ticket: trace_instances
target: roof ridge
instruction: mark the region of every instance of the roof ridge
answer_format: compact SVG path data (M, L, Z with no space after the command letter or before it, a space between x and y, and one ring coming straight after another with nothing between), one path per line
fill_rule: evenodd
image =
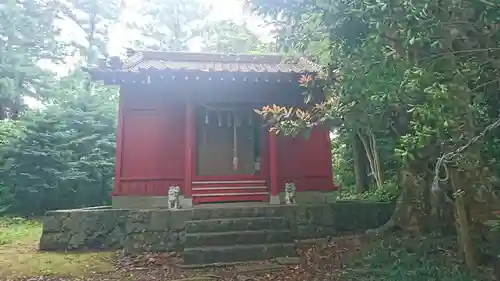
M130 59L136 58L140 53L144 59L149 59L182 60L188 60L205 61L214 60L218 61L222 59L229 58L243 59L250 61L257 61L261 59L268 58L280 59L284 58L285 54L277 53L232 53L210 52L198 52L176 51L161 51L143 50L139 50L127 49L127 57Z
M300 59L302 61L305 63L306 63L312 66L313 68L318 69L323 69L323 67L319 64L314 62L303 56L301 56Z
M254 54L250 53L244 54L233 54L190 52L177 52L135 51L131 49L127 49L127 56L121 58L115 57L120 63L114 65L105 67L106 68L128 72L136 72L142 69L198 70L205 71L255 72L314 72L318 73L323 69L319 64L315 63L303 56L297 55L291 56L284 54Z
M140 63L143 60L144 56L142 52L136 52L122 61L123 62L121 68L124 69L128 69L133 67Z
M232 53L210 52L199 52L177 51L163 51L139 50L127 49L128 57L124 62L124 65L132 66L141 60L164 60L160 57L163 55L168 57L163 58L167 61L184 61L182 58L190 57L205 56L212 58L218 57L223 58L232 57L236 57L238 62L238 57L253 57L252 62L260 61L257 58L271 58L280 59L280 63L282 63L288 59L295 58L316 68L322 68L319 64L315 63L303 55L290 57L286 54L278 53L263 53L259 54L255 53ZM197 61L213 61L212 60L205 60L194 60ZM169 55L175 55L172 59ZM190 61L195 59L191 58Z

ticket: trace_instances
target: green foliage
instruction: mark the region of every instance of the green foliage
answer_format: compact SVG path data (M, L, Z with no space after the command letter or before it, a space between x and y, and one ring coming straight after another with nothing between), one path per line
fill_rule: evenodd
M20 132L16 126L17 122L10 120L2 120L0 123L0 147L5 147L8 145L10 137L14 137ZM11 192L10 194L10 189L6 186L0 184L0 214L4 212L11 206L13 199Z
M360 200L364 201L381 202L392 202L396 200L400 192L398 186L394 184L388 184L383 185L382 187L376 187L362 193L357 193L354 187L344 186L341 190L337 195L336 200L343 201Z
M362 259L350 262L346 266L341 276L341 280L381 280L394 281L447 280L451 281L460 280L464 281L481 280L490 280L486 274L482 274L478 276L470 276L463 272L459 258L455 256L456 246L453 237L439 237L431 236L420 238L405 238L394 236L389 236L381 240L373 241L374 246L363 253Z
M238 24L234 22L226 20L217 21L207 26L202 31L204 48L203 46L202 51L211 52L234 53L262 53L271 52L274 47L272 43L268 43L262 42L259 36L250 31L245 24Z
M84 34L83 38L71 40L70 45L73 49L77 51L85 58L83 63L92 65L97 63L97 59L101 56L107 57L109 38L109 31L113 24L117 23L123 6L122 0L70 0L68 1L59 1L59 11L58 16L60 19L72 22L76 27L75 29Z
M487 101L498 104L500 52L497 47L500 40L498 4L471 0L451 1L424 1L416 2L402 1L391 3L373 0L361 1L294 1L284 0L280 1L248 0L249 6L260 14L269 17L275 21L280 31L280 44L294 52L314 53L314 59L326 66L327 80L311 80L310 85L321 87L328 98L325 102L312 103L307 113L291 114L285 109L278 109L266 116L274 126L276 131L294 131L325 123L337 127L340 134L360 133L375 136L376 144L375 153L380 156L384 179L394 181L407 175L427 181L431 180L432 167L439 155L461 146L500 116ZM494 133L483 140L488 146L469 150L460 158L459 169L467 173L466 185L480 189L485 185L492 189L494 178L498 178L498 172L489 169L490 164L499 162L500 156L496 148L498 133ZM316 91L309 87L308 96L314 96ZM431 186L430 181L421 186Z
M337 135L331 140L332 146L332 164L334 178L334 182L343 189L346 187L353 186L356 184L354 169L354 163L352 155L352 150L351 143L345 141L341 135Z
M126 22L129 27L140 34L138 39L133 40L132 45L136 48L163 51L186 51L197 44L201 47L201 51L206 52L237 53L263 53L272 51L274 47L273 42L264 42L247 27L246 23L237 23L231 20L210 20L212 9L200 0L170 0L166 1L152 0L146 0L136 6L142 21L132 21Z
M7 1L0 5L0 120L7 118L18 118L26 108L24 101L25 96L41 100L47 100L51 94L49 87L53 84L51 73L43 70L37 63L41 60L57 61L61 52L60 44L55 39L59 31L54 26L54 20L57 9L55 1L47 0L43 1L28 0L24 1Z
M14 199L10 191L10 190L11 189L6 186L1 185L0 188L0 214L2 214L6 212L12 205L12 203Z
M11 204L9 211L28 214L39 214L49 209L68 208L99 205L106 203L112 184L114 169L115 137L116 122L115 103L97 93L93 95L87 95L82 82L75 79L74 91L71 99L48 106L41 110L31 112L14 123L17 129L4 136L4 146L0 147L1 168L0 173L0 186L8 187ZM60 91L67 91L71 89L64 87Z
M210 11L200 1L184 0L148 0L141 2L137 8L142 18L141 22L129 22L130 27L139 31L141 35L140 39L134 41L135 47L142 49L148 49L162 51L187 51L189 46L189 42L199 36Z
M118 18L121 8L120 1L106 1L84 0L66 1L52 0L28 1L8 1L0 6L0 120L0 206L0 212L13 212L23 214L41 214L48 209L67 208L105 204L108 199L113 177L116 118L116 91L112 89L92 88L87 80L78 69L68 76L58 79L51 72L41 68L41 62L58 63L66 52L76 50L84 57L84 64L94 64L99 55L106 55L109 28ZM72 24L84 34L83 38L63 38L60 31ZM26 97L30 97L42 103L42 108L29 110L24 104Z

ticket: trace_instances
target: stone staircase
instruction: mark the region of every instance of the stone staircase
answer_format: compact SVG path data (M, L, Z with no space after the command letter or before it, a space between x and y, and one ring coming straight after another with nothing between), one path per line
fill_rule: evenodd
M287 219L274 213L273 209L264 208L220 209L224 211L213 215L209 218L204 218L202 212L198 217L195 213L192 221L186 222L186 233L183 256L185 265L203 265L265 260L276 257L295 257L297 254L292 236L289 229Z

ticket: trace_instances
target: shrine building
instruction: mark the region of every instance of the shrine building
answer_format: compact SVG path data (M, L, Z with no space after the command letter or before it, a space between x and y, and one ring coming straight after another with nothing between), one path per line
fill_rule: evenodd
M272 204L283 203L284 184L291 182L295 184L297 202L322 203L325 192L335 190L332 173L331 148L328 129L319 127L313 129L308 138L281 136L270 133L263 120L254 110L271 104L293 106L304 105L303 89L299 84L299 78L305 74L315 75L320 70L318 66L302 58L288 63L279 55L264 55L248 54L238 55L203 53L136 51L129 51L126 59L113 58L99 67L87 69L94 81L102 81L108 85L119 85L120 89L116 146L116 166L113 196L113 208L166 208L169 186L180 186L180 205L185 208L205 203L248 202L268 202Z

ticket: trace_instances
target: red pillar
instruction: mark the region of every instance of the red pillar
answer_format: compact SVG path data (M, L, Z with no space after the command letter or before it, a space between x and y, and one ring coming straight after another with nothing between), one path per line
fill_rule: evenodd
M277 143L277 135L273 132L269 132L269 172L270 178L271 196L278 196L278 166Z
M193 165L193 155L194 133L194 129L195 124L194 115L193 105L189 100L186 104L185 121L186 122L185 127L185 166L184 189L184 198L191 198L192 192Z
M119 97L118 114L118 120L116 136L116 146L115 169L115 174L114 187L112 195L120 195L121 191L121 182L120 184L121 176L122 151L123 135L123 116L124 112L123 107L123 99L121 93Z

